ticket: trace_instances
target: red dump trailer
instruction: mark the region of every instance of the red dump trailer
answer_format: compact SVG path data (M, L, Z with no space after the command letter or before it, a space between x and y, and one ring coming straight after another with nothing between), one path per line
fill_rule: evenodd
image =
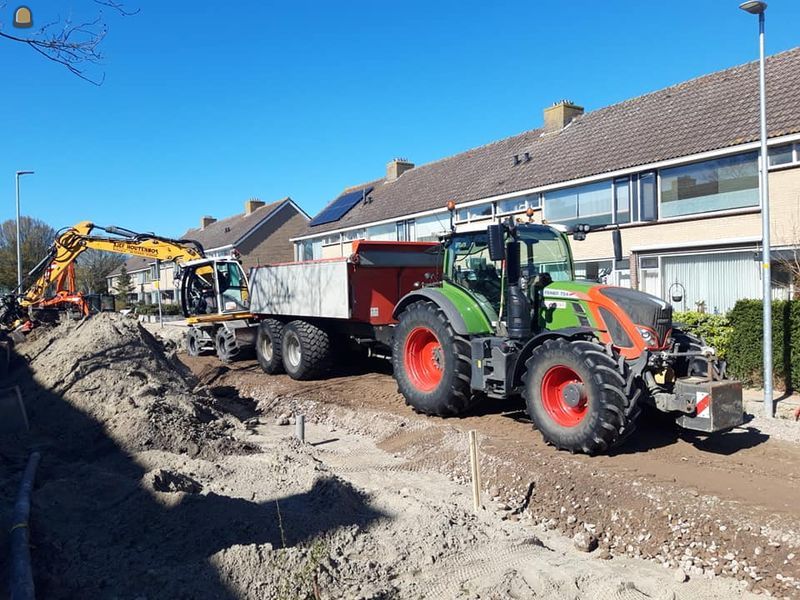
M256 352L262 368L269 373L287 372L294 379L312 379L329 368L334 354L346 349L351 339L357 340L359 345L385 352L391 343L394 310L399 300L409 292L440 280L442 271L442 245L432 242L391 242L359 240L353 243L352 253L348 257L254 267L250 273L250 300L249 311L259 322L256 343Z

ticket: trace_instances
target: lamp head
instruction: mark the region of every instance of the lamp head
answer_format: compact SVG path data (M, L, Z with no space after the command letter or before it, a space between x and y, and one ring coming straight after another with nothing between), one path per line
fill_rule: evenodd
M765 12L767 7L767 3L760 0L748 0L740 4L739 8L749 13L759 15Z

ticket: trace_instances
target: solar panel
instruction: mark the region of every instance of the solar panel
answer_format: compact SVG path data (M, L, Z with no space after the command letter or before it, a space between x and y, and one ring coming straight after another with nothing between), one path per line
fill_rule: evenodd
M310 221L309 225L314 226L337 221L343 217L348 212L359 202L363 200L374 188L369 187L341 195L324 209Z

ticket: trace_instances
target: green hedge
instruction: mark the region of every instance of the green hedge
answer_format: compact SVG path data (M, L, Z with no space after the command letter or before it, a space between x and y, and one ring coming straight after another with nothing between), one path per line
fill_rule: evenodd
M728 361L730 373L747 384L763 386L763 340L763 303L757 300L743 300L738 302L728 315L732 328ZM773 362L774 384L787 390L800 389L800 301L774 301L772 322L773 332Z
M727 359L730 351L731 336L733 329L728 316L724 315L694 312L676 312L673 318L674 322L682 324L686 331L704 340L709 345L715 348L719 357Z
M141 303L135 305L136 313L142 315L158 315L158 304L149 304ZM181 314L181 307L177 304L162 303L162 315L177 315Z

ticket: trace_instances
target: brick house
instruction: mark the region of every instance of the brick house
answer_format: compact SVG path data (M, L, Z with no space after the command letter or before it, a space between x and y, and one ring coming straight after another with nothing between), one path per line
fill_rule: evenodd
M179 239L195 240L203 246L207 256L228 256L235 248L240 254L245 271L260 264L293 261L293 249L289 238L304 232L310 217L288 197L269 204L253 199L246 201L243 213L218 220L210 216L201 217L199 227L187 230ZM131 257L124 263L136 289L129 300L152 303L157 302L157 289L161 289L161 298L164 303L177 301L173 264L165 264L161 267L159 285L155 285L153 279L155 274L154 261L141 257ZM112 293L116 293L116 284L121 268L117 268L107 276L108 288Z
M293 238L297 260L347 255L354 239L433 240L450 226L446 203L455 200L457 225L482 224L534 209L534 220L567 225L590 223L594 228L585 241L573 243L577 275L591 280L607 274L608 283L634 287L667 299L678 286L685 291L677 310L704 308L711 313L728 311L738 298L761 297L759 173L758 64L753 62L701 77L588 113L575 103L563 101L545 109L541 127L419 167L400 158L389 163L385 177L347 189L310 222L305 232ZM767 58L767 100L769 143L771 245L777 259L772 270L776 298L794 294L793 285L779 258L800 245L800 48L796 48ZM614 265L611 230L621 229L626 262Z

